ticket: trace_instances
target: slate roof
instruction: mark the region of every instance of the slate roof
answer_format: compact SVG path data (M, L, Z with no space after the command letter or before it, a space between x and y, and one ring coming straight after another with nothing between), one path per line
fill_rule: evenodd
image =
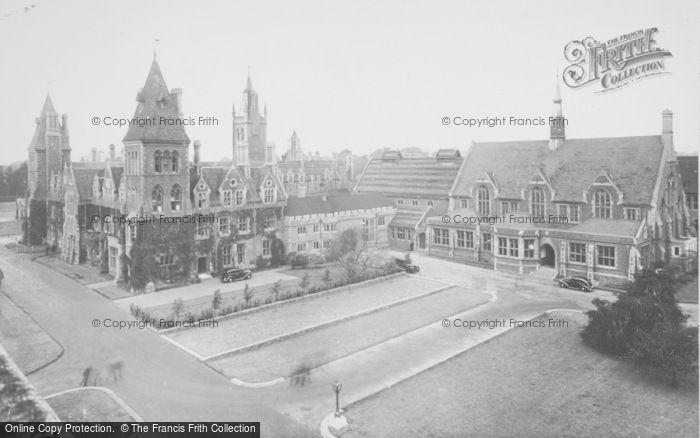
M136 141L153 142L157 141L168 142L190 142L183 125L170 126L158 123L161 116L170 119L177 119L178 113L176 95L170 94L157 62L154 58L144 86L137 96L138 104L133 118L144 119L148 118L155 119L155 124L148 123L141 127L137 124L131 124L123 141Z
M102 178L104 175L104 167L100 168L75 168L74 166L73 171L80 200L81 201L91 200L93 192L93 184L95 175Z
M400 158L393 162L375 158L371 160L365 169L356 187L356 191L361 193L370 192L379 192L391 196L402 196L426 198L442 198L447 199L452 185L459 171L463 158L455 157L453 161L441 162L434 158Z
M290 217L317 214L331 214L346 211L359 210L363 210L393 206L392 201L381 194L377 193L369 193L365 194L335 195L325 197L321 196L298 198L292 197L288 199L285 215Z
M425 217L426 219L434 215L434 211L432 207L429 207L425 210L417 209L403 209L399 210L392 220L389 226L396 227L404 227L414 229L420 225L421 220Z
M687 193L691 193L698 194L698 155L692 156L679 156L677 157L679 164L684 190Z
M51 98L47 95L40 115L37 119L37 125L32 139L28 148L30 150L42 150L46 149L45 139L46 137L46 113L56 113Z
M658 172L663 150L662 136L640 136L633 137L578 139L567 139L557 150L549 151L548 140L483 143L473 144L453 194L457 196L470 196L470 189L477 184L477 180L489 174L495 181L501 198L521 199L521 193L539 170L543 171L555 190L555 200L581 202L582 194L601 172L607 172L624 195L624 202L630 204L650 204L654 185Z

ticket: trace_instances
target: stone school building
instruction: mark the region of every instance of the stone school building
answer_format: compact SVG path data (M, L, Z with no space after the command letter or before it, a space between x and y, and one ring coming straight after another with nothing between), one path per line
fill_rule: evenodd
M458 261L480 264L499 270L525 274L548 266L563 276L581 275L597 282L622 285L644 266L660 261L689 268L697 258L697 242L687 210L678 161L673 146L673 123L671 110L662 113L662 135L610 138L566 139L563 126L553 126L550 140L474 143L470 148L450 194L450 208L445 217L434 216L427 219L429 254ZM555 100L555 115L561 116L561 98ZM478 222L473 218L492 218Z

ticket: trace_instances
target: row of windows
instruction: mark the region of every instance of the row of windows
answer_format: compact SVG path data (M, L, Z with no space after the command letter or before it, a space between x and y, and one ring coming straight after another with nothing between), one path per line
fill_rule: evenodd
M306 242L297 242L296 247L297 252L305 252L311 249L315 250L322 249L320 248L326 249L330 248L332 244L332 240L322 240L324 241L317 240Z
M222 249L222 264L226 267L233 265L232 250L232 246L224 246ZM245 257L246 247L245 243L240 243L235 245L236 251L236 259L237 263L244 263ZM270 240L263 240L263 256L270 256Z
M413 230L409 228L401 227L390 227L392 239L409 241L413 240Z
M159 173L178 172L179 168L179 155L177 151L162 151L156 150L154 153L154 172Z
M164 189L159 184L153 188L151 196L151 210L155 212L162 212L163 210L165 195ZM182 192L181 188L178 184L174 184L170 191L170 211L178 211L181 209L182 199Z
M503 256L516 257L520 257L520 241L516 238L512 238L498 237L498 255ZM596 245L596 256L597 266L616 267L615 247L611 246ZM571 242L569 245L569 260L572 262L585 264L587 260L586 244ZM455 246L459 248L474 249L474 232L458 230L456 233ZM433 236L433 244L441 246L449 246L450 242L449 229L435 228ZM535 239L523 239L523 258L536 258L535 243ZM492 237L490 233L483 233L481 245L483 251L491 251L492 245Z
M420 206L418 205L434 206L434 201L430 200L424 200L420 201L416 199L406 200L402 199L398 199L397 201L397 205L403 205Z
M238 189L234 191L228 190L223 190L223 206L240 206L246 203L246 191L243 189ZM209 199L206 191L201 190L197 192L197 208L202 209L207 209L209 206ZM275 202L275 188L265 188L263 191L263 202L268 204Z
M593 212L595 217L607 219L612 217L612 198L608 190L600 189L594 193L593 202ZM530 191L529 212L531 216L544 216L546 212L545 193L543 189L536 187ZM491 215L491 204L490 193L487 187L481 185L477 191L476 208L479 213L485 215ZM569 223L578 223L580 220L580 211L579 206L575 205L560 204L558 207L558 215L567 218ZM519 209L519 205L517 201L500 201L500 214L516 213ZM624 208L624 217L628 220L638 220L639 212L637 208ZM468 208L468 199L460 199L460 208Z
M325 232L331 232L337 230L337 223L322 223L324 233ZM297 234L303 235L308 233L309 227L310 226L304 225L300 226L297 226ZM318 233L321 228L321 224L312 224L310 227L313 233Z
M239 233L246 233L250 232L250 218L245 216L243 217L239 217L235 224L236 228ZM232 225L227 217L220 217L218 220L218 230L220 234L225 235L230 234ZM210 226L206 223L198 223L196 232L199 238L207 238L210 234ZM266 226L270 222L274 223L274 215L269 215L264 218Z
M615 268L616 264L616 260L615 247L610 246L596 245L596 257L597 265ZM586 244L580 243L573 243L569 243L569 262L587 264L587 257Z

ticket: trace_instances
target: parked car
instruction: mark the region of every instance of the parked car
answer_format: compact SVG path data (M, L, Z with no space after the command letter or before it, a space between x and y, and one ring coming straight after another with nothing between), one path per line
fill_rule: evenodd
M593 286L589 280L583 277L577 276L573 277L558 279L559 286L566 288L579 290L585 292L590 292L593 290Z
M252 273L250 269L232 268L225 270L221 277L221 281L225 283L238 280L249 279L252 277Z
M397 266L403 270L408 273L418 273L421 269L416 265L412 263L407 263L404 259L396 258L395 259Z

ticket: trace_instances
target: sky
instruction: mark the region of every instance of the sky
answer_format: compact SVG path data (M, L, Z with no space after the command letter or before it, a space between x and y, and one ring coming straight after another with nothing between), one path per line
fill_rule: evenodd
M188 137L202 141L202 160L218 160L232 155L232 105L240 105L249 69L262 106L268 107L268 138L283 154L295 129L305 151L326 154L348 148L360 155L381 148L419 147L431 151L443 148L466 149L472 141L548 139L548 126L467 127L441 124L442 117L549 117L557 78L568 64L563 54L566 43L590 36L602 41L643 28L657 27L656 43L674 55L664 60L668 74L651 77L609 93L595 93L595 87L561 88L568 138L649 135L661 134L661 111L668 108L674 112L674 139L677 152L692 152L700 150L700 3L695 0L664 2L640 0L574 2L566 0L530 2L514 1L319 1L89 1L3 0L0 4L0 140L5 146L0 165L24 159L47 92L59 113L67 113L75 162L95 147L104 150L113 142L119 152L126 128L91 124L92 117L132 118L136 105L135 96L144 83L155 53L169 88L182 88L185 116L218 118L218 126L188 126Z

